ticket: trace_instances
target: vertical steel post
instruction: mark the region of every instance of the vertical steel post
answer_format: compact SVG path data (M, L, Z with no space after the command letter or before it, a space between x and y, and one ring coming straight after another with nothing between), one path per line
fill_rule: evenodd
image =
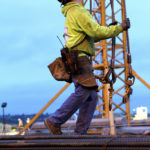
M124 31L123 34L123 51L124 57L125 71L125 82L127 82L128 78L128 70L129 72L128 68L127 55L127 46L126 48L127 42L126 31ZM129 99L126 104L126 116L128 124L129 126L130 122L130 99ZM124 6L125 2L124 0L121 0L122 10L122 21L126 19L126 13L125 15L126 10L125 9L125 4ZM125 88L127 88L126 86Z
M108 90L109 88L109 84L104 84L103 93L103 99L104 105L103 109L105 113L104 113L103 117L106 118L110 117L109 116L109 94ZM102 58L104 67L103 74L104 72L104 76L105 76L108 70L107 54L107 45L106 40L103 40L102 43L102 50L103 48L102 54ZM106 26L106 21L105 6L105 0L100 0L101 4L101 24L102 26Z
M84 6L84 0L81 0L81 5Z
M3 109L3 132L4 134L6 130L5 127L5 117L4 106Z

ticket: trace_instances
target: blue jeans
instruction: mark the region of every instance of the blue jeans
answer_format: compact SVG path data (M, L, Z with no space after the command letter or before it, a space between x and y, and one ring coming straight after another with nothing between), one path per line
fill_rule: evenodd
M58 110L49 117L52 123L59 126L64 123L79 109L79 113L78 118L76 124L75 132L78 134L86 134L91 122L94 112L96 108L97 100L97 93L95 89L85 87L79 84L75 85L75 92L71 94Z

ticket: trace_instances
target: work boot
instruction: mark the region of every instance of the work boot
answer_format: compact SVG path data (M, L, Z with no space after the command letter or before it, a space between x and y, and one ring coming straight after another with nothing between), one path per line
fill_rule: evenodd
M46 127L50 132L51 134L56 135L61 135L62 133L61 128L53 124L50 120L50 119L47 118L44 122L44 123Z

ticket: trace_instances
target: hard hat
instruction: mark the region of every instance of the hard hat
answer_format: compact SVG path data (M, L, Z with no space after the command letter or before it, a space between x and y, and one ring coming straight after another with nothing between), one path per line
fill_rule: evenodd
M64 5L72 0L57 0L61 3L63 4L61 5Z

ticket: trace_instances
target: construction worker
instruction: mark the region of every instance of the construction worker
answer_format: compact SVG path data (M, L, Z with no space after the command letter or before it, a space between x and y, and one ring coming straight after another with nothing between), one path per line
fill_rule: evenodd
M50 130L51 134L62 134L61 125L64 123L79 109L79 113L75 129L75 134L86 134L93 116L96 107L97 101L97 91L96 93L97 86L91 63L89 56L94 56L95 52L94 46L94 42L98 42L98 41L114 37L125 30L127 30L130 26L130 22L128 18L120 25L110 25L109 27L101 26L94 21L91 15L81 4L81 0L57 0L63 5L62 10L63 15L66 17L64 33L64 37L66 41L66 47L71 51L78 51L78 55L77 59L78 65L78 72L72 75L72 80L75 86L75 92L71 94L58 110L50 116L44 121L46 127Z
M27 124L29 124L31 120L30 118L27 118L26 121ZM30 127L28 127L28 130L30 130Z
M27 124L30 123L31 119L29 118L27 118L26 122Z
M19 117L18 120L18 125L17 130L21 130L23 127L23 122Z

